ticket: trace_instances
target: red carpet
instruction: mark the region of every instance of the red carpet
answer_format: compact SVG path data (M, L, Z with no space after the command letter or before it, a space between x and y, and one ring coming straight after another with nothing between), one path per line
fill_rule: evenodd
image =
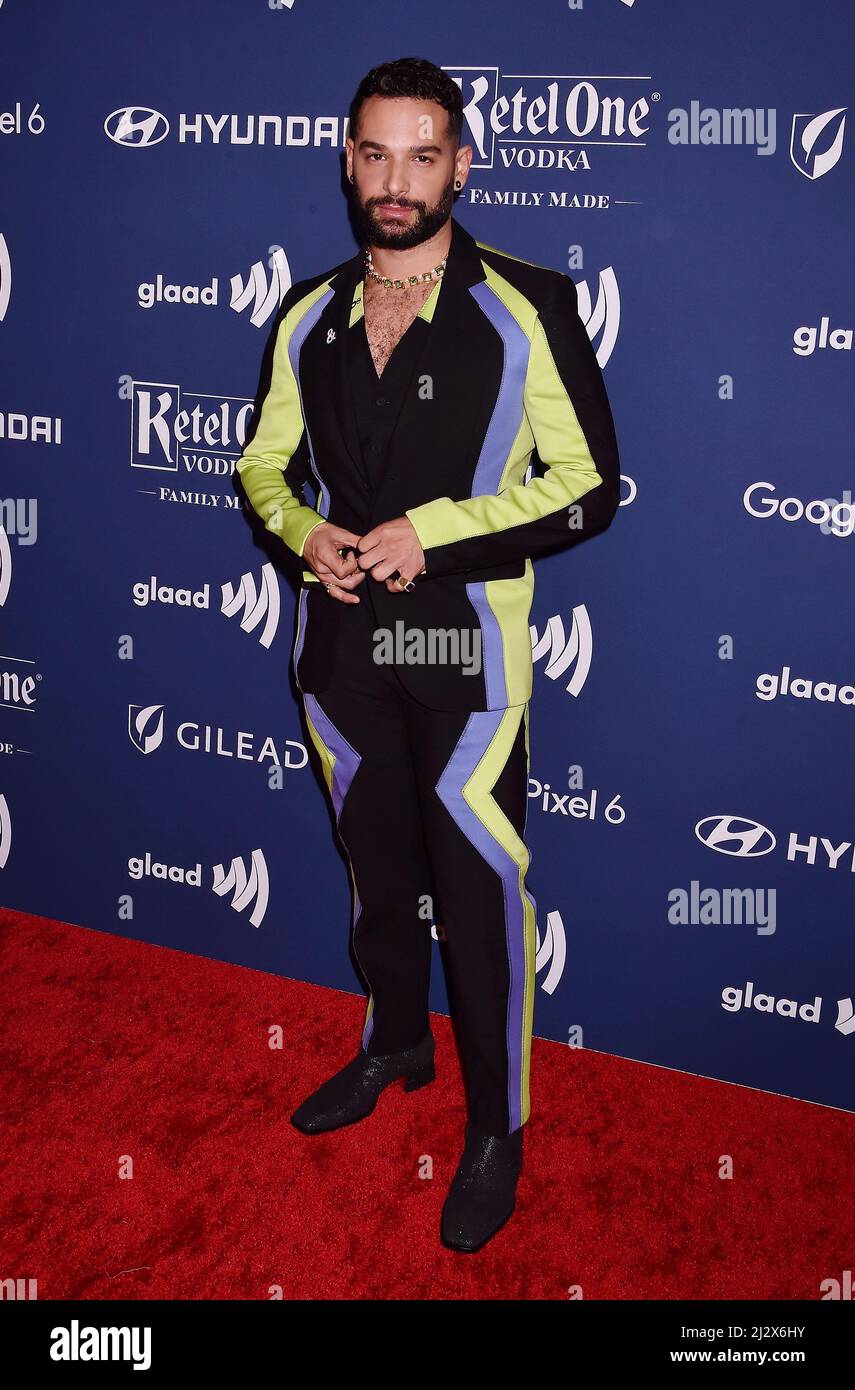
M474 1255L455 1254L438 1243L439 1211L459 1157L465 1113L459 1066L448 1019L436 1015L437 1082L409 1096L398 1083L384 1093L372 1117L346 1130L309 1139L292 1128L287 1116L307 1094L355 1054L364 1012L363 998L43 919L0 911L2 978L2 1135L0 1191L0 1277L38 1278L38 1299L264 1300L278 1285L287 1299L565 1299L573 1285L588 1299L820 1299L820 1282L853 1267L855 1244L852 1186L855 1116L837 1111L534 1038L532 1058L532 1106L516 1214L489 1245ZM722 1154L734 1156L734 1180L717 1177ZM284 1029L285 1049L268 1049L269 1028ZM433 1157L433 1180L418 1177L424 1154ZM125 1155L133 1159L133 1179L119 1179Z

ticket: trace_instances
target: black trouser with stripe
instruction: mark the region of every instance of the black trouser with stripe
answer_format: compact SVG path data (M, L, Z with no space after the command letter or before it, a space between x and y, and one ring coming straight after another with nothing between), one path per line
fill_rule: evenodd
M434 924L444 948L447 993L457 1029L470 1120L484 1132L507 1135L525 1123L530 1113L529 1072L535 973L535 902L524 881L530 858L524 839L529 765L528 703L490 711L448 711L428 709L407 693L393 666L374 663L372 608L365 595L348 613L365 627L365 645L333 690L302 694L309 732L322 764L354 886L353 947L370 994L361 1045L371 1056L406 1050L421 1041L429 1026L428 998Z

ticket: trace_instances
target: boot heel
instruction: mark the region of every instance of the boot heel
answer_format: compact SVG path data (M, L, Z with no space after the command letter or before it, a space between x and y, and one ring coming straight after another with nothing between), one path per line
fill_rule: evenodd
M411 1072L405 1079L404 1088L405 1092L411 1092L421 1088L435 1080L435 1064L433 1058L431 1060Z

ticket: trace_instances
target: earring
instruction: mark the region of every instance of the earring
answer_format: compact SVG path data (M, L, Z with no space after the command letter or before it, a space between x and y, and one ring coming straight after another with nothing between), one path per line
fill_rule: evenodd
M459 190L462 185L460 180L455 180L455 182L454 186L456 190Z
M350 182L353 183L354 181L354 176L351 174L349 177Z

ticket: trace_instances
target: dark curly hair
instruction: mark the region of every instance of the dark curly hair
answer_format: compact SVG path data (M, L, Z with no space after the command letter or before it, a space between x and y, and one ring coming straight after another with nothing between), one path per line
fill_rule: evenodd
M460 88L441 68L426 60L414 57L405 57L384 63L372 69L362 78L350 107L349 116L349 135L356 142L359 112L365 100L370 96L395 97L412 97L437 102L448 114L449 134L455 147L459 146L463 122L463 104Z

